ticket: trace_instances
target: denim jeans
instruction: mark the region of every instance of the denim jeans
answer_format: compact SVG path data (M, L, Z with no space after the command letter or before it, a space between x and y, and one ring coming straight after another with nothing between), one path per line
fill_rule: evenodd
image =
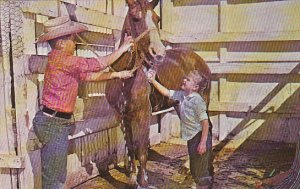
M41 157L42 179L42 189L63 189L66 179L67 171L68 137L69 133L70 135L71 128L74 124L74 120L72 119L69 120L61 118L51 117L44 115L42 111L38 111L33 120L33 128L38 138L43 145L41 149Z
M189 155L190 161L190 170L193 178L197 185L202 186L211 186L212 184L213 169L212 160L212 136L210 131L208 134L206 146L206 151L204 154L200 155L197 150L197 148L201 140L201 138L202 132L197 133L192 139L188 140L187 144L188 148Z

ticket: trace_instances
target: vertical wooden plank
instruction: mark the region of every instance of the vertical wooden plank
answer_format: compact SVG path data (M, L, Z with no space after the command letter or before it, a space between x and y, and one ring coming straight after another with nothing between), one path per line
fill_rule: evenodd
M96 156L97 152L97 134L99 133L95 133L94 135L93 133L93 138L92 143L93 141L92 146L92 161L95 162L96 162L97 158L96 160L97 154Z
M19 172L19 189L36 188L41 188L41 179L39 151L29 152L27 148L27 143L31 140L32 120L37 110L38 101L37 98L36 77L27 77L24 73L26 62L28 62L29 56L26 56L25 53L35 53L35 48L34 44L35 38L35 22L34 15L28 14L23 14L20 8L23 2L21 1L11 1L10 8L12 43L13 73L14 71L14 87L15 93L16 115L17 139L18 145L17 152L19 156L23 156L25 159L25 169Z
M35 45L35 36L35 15L31 13L25 13L23 14L24 22L23 20L24 30L24 50L24 54L36 54Z
M218 94L219 98L219 102L223 102L226 101L226 94L224 94L225 89L227 80L226 78L220 78L219 81L219 85L218 89L219 87Z
M88 155L88 141L87 137L82 137L82 166L86 165L88 162L88 157L87 159Z
M106 159L106 157L107 157L109 153L108 154L109 150L108 135L108 133L105 129L103 132L104 135L103 140L104 138L103 142L104 140L103 145L103 150L104 148L103 152L104 150L103 157L102 159Z
M117 142L118 144L117 137L117 129L119 128L115 127L113 129L112 127L112 132L113 138L112 136L113 141L112 139L113 143L113 151L112 152L116 159L117 151Z
M226 16L226 12L227 0L222 0L219 2L219 6L218 7L219 9L218 13L219 11L218 20L218 31L221 32L225 32L227 31L226 18L227 20Z
M0 153L5 154L16 155L15 148L14 150L15 145L14 143L15 139L12 124L12 112L11 91L10 61L10 39L9 35L10 31L10 19L9 21L10 15L10 5L9 7L10 2L7 0L0 0L0 17L1 35L0 54L2 54L2 57L0 57L0 90L2 94L0 98ZM0 169L0 179L1 187L11 189L17 188L17 177L13 171L9 169Z
M219 128L218 129L219 135L218 133L219 139L219 141L221 141L225 139L228 133L227 129L227 125L223 123L227 123L227 118L225 114L219 114L218 117L219 120L218 123ZM226 101L226 94L224 94L226 83L226 78L221 78L219 79L218 92L218 101L219 103L225 101ZM225 48L220 48L219 55L220 63L222 63L226 64L227 60L227 49ZM224 4L228 4L226 2L222 1L220 3L221 9ZM223 32L224 27L223 29L224 26L220 25L221 32L222 30ZM221 15L221 22L223 18Z
M100 147L100 140L99 133L96 133L96 139L94 140L96 140L95 155L95 162L99 162L99 151L101 150Z
M98 135L98 141L99 139L98 143L99 147L98 151L97 155L98 153L97 157L98 157L97 161L100 162L102 157L102 149L103 151L102 146L103 146L102 137L102 132L99 132Z
M36 15L36 24L35 29L36 27L36 32L35 32L37 36L36 37L40 36L44 31L43 30L43 23L47 21L49 17L41 15ZM44 43L37 43L37 50L36 50L38 55L47 55L50 50L50 48L47 42L42 42Z
M172 18L173 20L174 13L175 15L174 11L172 11L173 6L173 2L170 0L165 0L163 3L162 11L164 14L163 13L162 24L163 28L162 29L167 32L173 33L175 32L174 30L176 26L174 28L173 23L174 25Z
M218 122L219 130L219 141L221 141L225 139L228 133L227 127L226 122L227 124L227 118L225 114L220 114L219 116L218 114L219 124Z
M220 59L220 63L226 63L228 60L227 53L228 55L227 50L227 48L220 48L219 54L220 58L219 56Z

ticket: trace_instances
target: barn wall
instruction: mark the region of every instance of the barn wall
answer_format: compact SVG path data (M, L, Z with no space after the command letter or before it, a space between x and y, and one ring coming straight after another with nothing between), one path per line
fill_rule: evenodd
M14 160L17 160L17 154L15 150L16 145L15 140L14 124L15 120L13 114L14 110L11 98L11 89L10 60L10 52L9 33L10 29L9 22L9 1L0 1L0 26L1 30L0 35L0 89L1 93L0 98L0 158L0 182L2 187L10 189L17 189L17 174L15 170L9 168L17 165L14 164Z
M299 13L300 5L298 1L235 1L190 1L168 0L164 1L163 12L164 12L162 37L171 47L188 47L193 49L208 62L213 74L211 101L209 109L214 126L214 135L216 139L223 140L227 138L237 139L239 145L247 139L295 142L300 125L297 106L299 106L299 64L300 56L299 25Z

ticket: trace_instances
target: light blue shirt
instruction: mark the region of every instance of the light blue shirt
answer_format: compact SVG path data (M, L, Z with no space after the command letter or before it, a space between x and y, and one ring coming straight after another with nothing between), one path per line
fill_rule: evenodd
M189 140L193 138L198 132L202 131L202 127L200 122L203 120L208 119L208 116L206 110L207 110L207 106L201 95L195 92L191 93L191 94L186 96L184 91L180 90L178 91L170 90L170 95L172 99L177 100L180 102L180 115L181 135L182 139L187 140Z

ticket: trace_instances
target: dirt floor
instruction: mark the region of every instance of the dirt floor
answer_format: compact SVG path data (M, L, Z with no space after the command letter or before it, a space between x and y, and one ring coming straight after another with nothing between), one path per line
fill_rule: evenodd
M227 154L214 159L215 176L214 174L214 189L240 189L253 188L255 183L260 180L278 174L279 172L288 170L292 163L295 151L295 145L291 145L279 143L251 141L246 141L241 147L234 151L234 153L228 158ZM149 160L147 165L150 188L165 189L187 189L191 187L193 183L190 175L182 175L177 172L188 157L187 154L186 146L182 145L165 143L162 143L154 146L149 151ZM94 178L75 188L76 189L124 189L128 188L127 184L128 180L124 172L124 168L118 168L110 171L108 175ZM215 156L223 146L220 143L214 150Z

